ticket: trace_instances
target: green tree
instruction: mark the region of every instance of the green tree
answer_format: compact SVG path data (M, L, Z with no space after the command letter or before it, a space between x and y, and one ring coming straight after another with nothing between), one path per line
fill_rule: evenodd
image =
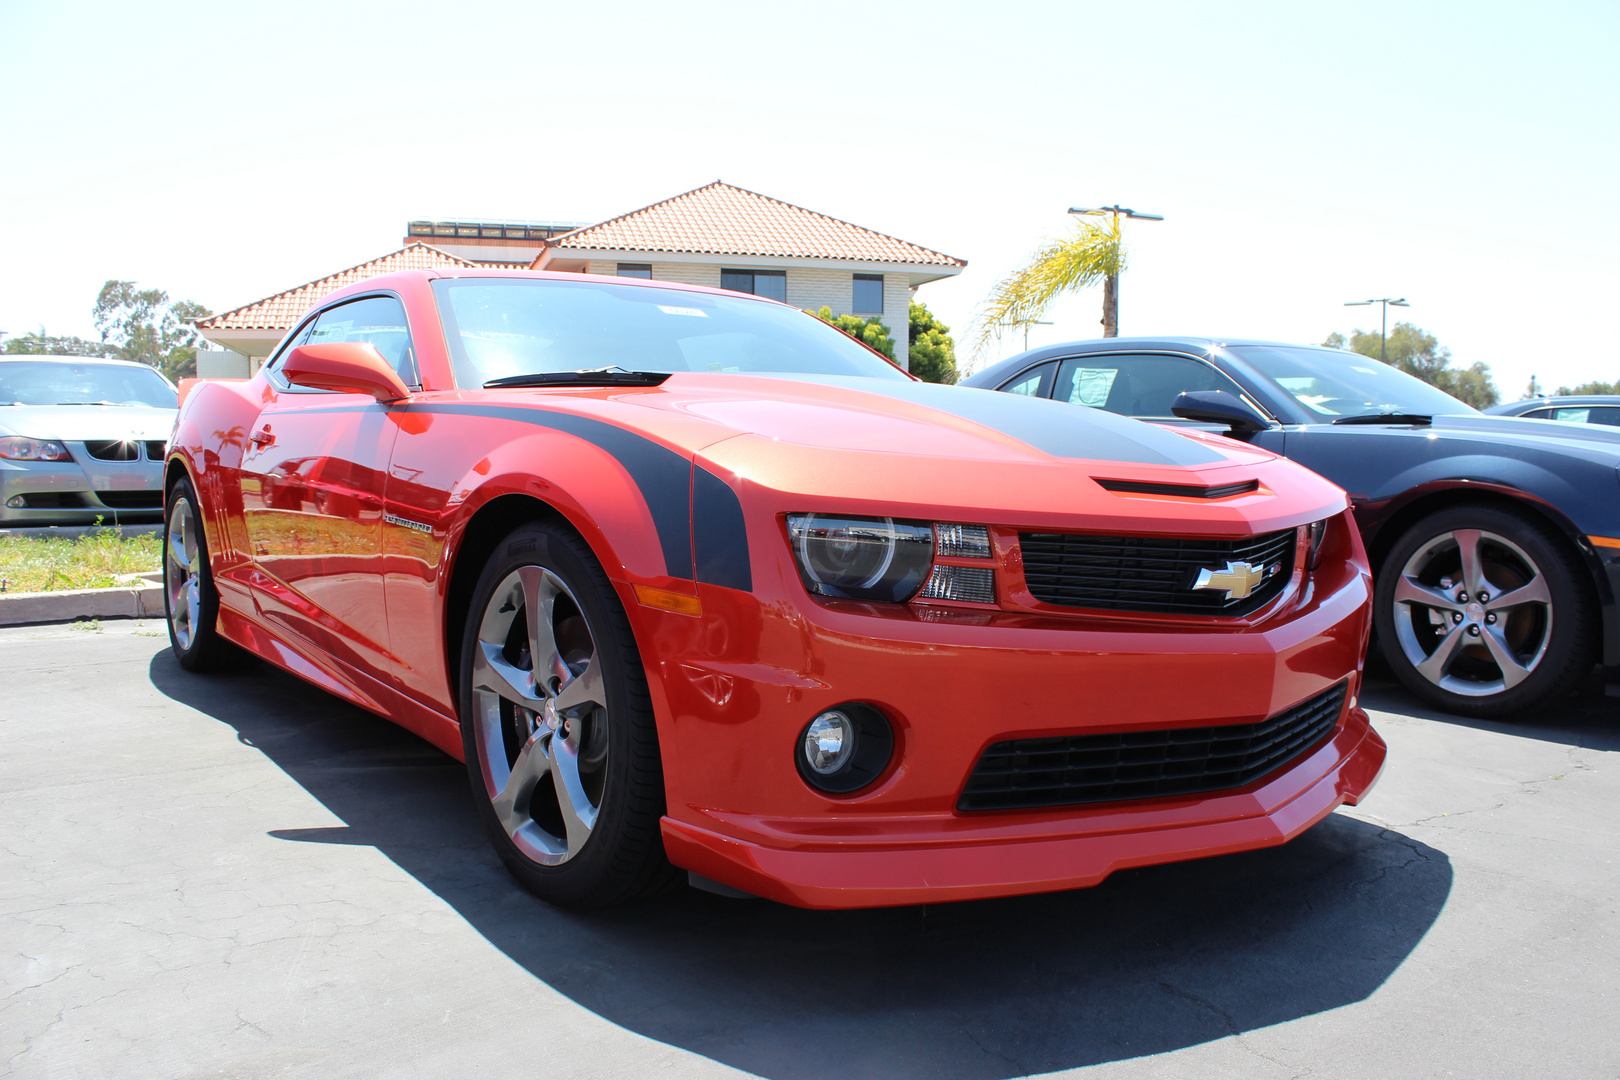
M1620 395L1620 382L1612 382L1592 381L1573 387L1560 387L1556 392L1559 396L1574 395Z
M93 321L104 342L114 347L119 358L149 364L173 379L195 376L198 344L201 339L192 323L211 314L208 309L192 301L171 302L166 291L159 289L137 290L132 281L108 280L101 291L93 310Z
M118 357L117 348L103 342L88 341L74 336L51 336L41 327L39 331L12 338L4 343L3 352L9 354L56 355L92 357Z
M1429 383L1476 408L1486 408L1499 402L1500 396L1492 380L1488 365L1478 361L1466 368L1452 366L1450 350L1439 344L1436 338L1410 323L1401 322L1396 324L1382 343L1388 364ZM1348 339L1335 331L1322 343L1327 347L1348 350L1376 360L1380 357L1380 334L1356 329Z
M1068 238L1047 243L1032 255L1027 263L995 285L975 321L973 352L977 357L1006 330L1026 327L1036 322L1056 297L1065 292L1076 292L1098 282L1112 282L1127 268L1119 216L1103 221L1074 219L1073 232ZM1104 319L1104 337L1117 336L1117 326ZM1104 296L1105 317L1113 309L1110 296Z
M834 315L827 305L818 310L808 312L874 349L892 361L894 357L894 343L889 328L876 317L863 319L853 315Z
M926 381L945 384L954 384L959 376L955 361L954 344L949 334L950 328L938 320L923 304L913 300L909 305L908 367L911 373Z

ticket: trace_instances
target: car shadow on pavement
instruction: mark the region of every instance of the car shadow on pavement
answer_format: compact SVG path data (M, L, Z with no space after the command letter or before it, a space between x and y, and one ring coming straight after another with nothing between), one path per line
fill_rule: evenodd
M151 680L163 693L228 725L346 823L341 828L276 830L284 841L372 845L451 906L501 952L586 1009L642 1035L775 1080L797 1077L1003 1078L1166 1052L1336 1008L1368 997L1400 966L1435 921L1452 887L1452 867L1445 853L1397 832L1336 814L1283 848L1119 873L1094 889L1011 899L849 912L814 912L683 889L653 901L603 912L577 913L550 907L524 892L505 872L480 831L461 766L421 740L264 664L209 678L184 674L165 649L150 663Z

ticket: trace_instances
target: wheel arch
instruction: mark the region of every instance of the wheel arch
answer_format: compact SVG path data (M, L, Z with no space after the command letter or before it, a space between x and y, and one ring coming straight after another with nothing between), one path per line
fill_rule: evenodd
M479 576L492 553L504 538L519 526L532 522L554 522L566 528L590 548L590 542L559 508L533 495L521 493L505 493L494 496L477 508L462 527L449 555L449 575L444 608L445 659L453 703L460 703L460 662L465 624ZM593 549L593 554L606 565L601 554Z
M1609 573L1595 548L1576 524L1554 506L1516 489L1487 483L1460 481L1451 484L1430 486L1412 493L1405 501L1383 510L1365 541L1376 582L1388 553L1404 533L1420 519L1440 510L1467 504L1491 506L1523 512L1550 530L1585 569L1588 593L1598 605L1602 639L1601 651L1605 665L1620 662L1620 610Z

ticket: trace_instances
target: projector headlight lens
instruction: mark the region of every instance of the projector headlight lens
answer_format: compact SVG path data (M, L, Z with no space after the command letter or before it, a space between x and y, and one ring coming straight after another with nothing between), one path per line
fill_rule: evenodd
M65 446L58 442L19 437L0 437L0 458L27 461L67 461L72 459Z
M890 518L845 517L821 514L789 515L788 525L799 573L808 591L826 596L902 603L912 599L926 580L933 561L933 526L930 522L900 521Z

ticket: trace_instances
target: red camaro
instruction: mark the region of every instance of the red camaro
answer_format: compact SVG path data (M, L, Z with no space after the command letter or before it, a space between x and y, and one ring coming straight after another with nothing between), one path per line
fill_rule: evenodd
M782 304L715 290L565 274L468 271L383 276L328 296L251 381L198 383L182 404L167 471L166 586L174 651L189 670L217 664L233 643L406 728L466 762L480 815L511 872L546 900L580 906L626 900L666 885L681 868L697 885L826 909L962 899L1088 886L1119 868L1280 844L1370 789L1386 753L1358 702L1371 580L1343 492L1297 465L1220 437L1178 432L1045 400L921 383L823 322Z

